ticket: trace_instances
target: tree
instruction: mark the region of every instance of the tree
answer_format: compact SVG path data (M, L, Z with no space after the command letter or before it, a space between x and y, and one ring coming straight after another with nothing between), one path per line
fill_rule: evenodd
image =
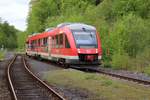
M19 31L15 29L14 26L11 26L7 23L9 22L4 21L6 22L1 22L0 25L0 48L2 45L6 48L16 48L17 46L17 40L16 42L17 38L16 33Z
M147 50L150 46L150 33L149 35L150 29L149 30L150 24L150 0L31 0L30 13L29 11L28 22L28 27L27 32L30 34L34 32L41 32L45 29L49 27L56 27L56 25L61 23L64 22L78 22L90 24L95 26L100 35L103 51L103 58L104 62L107 62L112 65L122 68L126 68L131 64L131 67L132 66L137 64L133 64L129 62L133 60L133 61L138 62L139 56L143 54L144 55ZM143 59L141 63L145 63Z

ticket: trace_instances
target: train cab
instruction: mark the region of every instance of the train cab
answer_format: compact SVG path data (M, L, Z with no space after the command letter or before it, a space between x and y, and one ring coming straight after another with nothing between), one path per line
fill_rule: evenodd
M95 27L88 25L80 23L70 23L72 24L60 25L59 24L59 28L60 34L65 34L64 39L61 40L68 40L63 42L66 42L64 44L66 45L64 50L59 52L63 54L59 54L64 56L60 56L61 60L61 61L65 61L65 63L72 64L99 64L101 59L102 51L99 35L98 34ZM63 43L62 41L61 43Z

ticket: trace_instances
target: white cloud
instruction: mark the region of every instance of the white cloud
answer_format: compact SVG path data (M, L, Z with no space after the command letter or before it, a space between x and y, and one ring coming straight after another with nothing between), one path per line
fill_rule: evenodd
M26 20L29 9L29 1L31 0L1 0L0 3L0 17L4 20L8 21L11 25L14 25L17 29L24 30L26 29Z

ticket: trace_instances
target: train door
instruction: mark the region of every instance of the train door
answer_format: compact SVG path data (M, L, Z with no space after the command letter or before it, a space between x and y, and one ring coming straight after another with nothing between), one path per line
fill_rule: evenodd
M52 44L52 37L49 36L48 39L48 50L49 56L51 56L51 52Z

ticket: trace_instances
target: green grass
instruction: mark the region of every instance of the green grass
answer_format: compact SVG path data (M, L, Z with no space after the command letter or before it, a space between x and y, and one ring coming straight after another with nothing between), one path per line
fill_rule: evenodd
M144 70L144 73L148 75L149 77L150 75L150 65L148 68L147 66Z
M4 51L0 51L0 60L3 60L5 53Z
M55 85L64 86L72 88L76 88L91 92L91 93L95 95L91 95L89 99L95 100L99 99L106 100L150 100L150 88L147 88L143 86L135 84L135 83L130 82L126 82L114 79L111 78L111 77L98 74L90 73L86 73L74 70L68 69L70 70L59 70L47 72L44 76L45 80L47 80L50 84Z

